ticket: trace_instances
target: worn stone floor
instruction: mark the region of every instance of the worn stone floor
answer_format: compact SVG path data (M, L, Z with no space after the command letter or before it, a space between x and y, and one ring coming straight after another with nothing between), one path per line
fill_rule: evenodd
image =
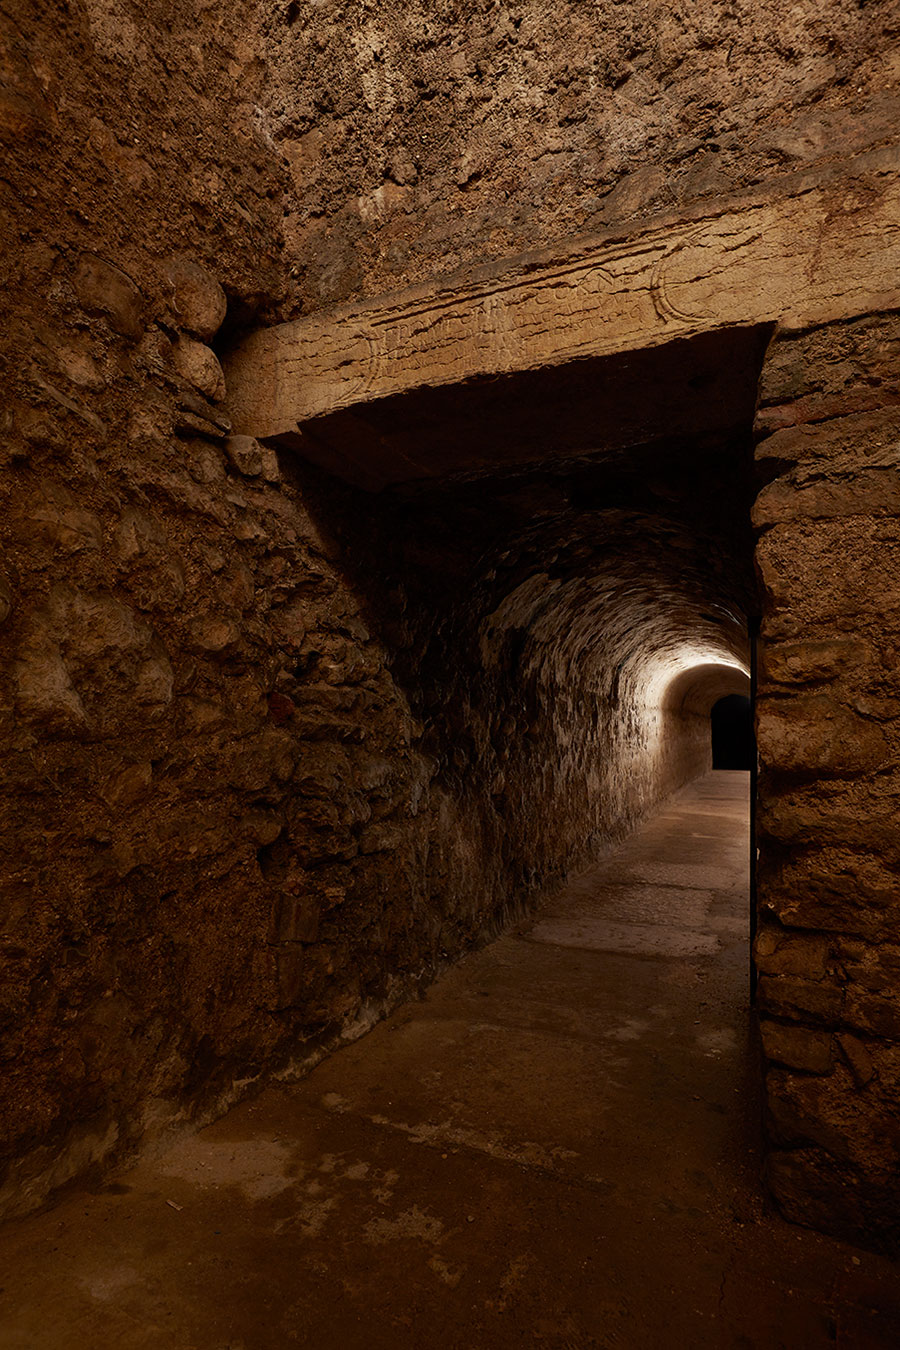
M72 1193L54 1209L0 1231L0 1347L7 1350L276 1350L282 1347L353 1350L633 1347L896 1347L900 1342L900 1279L895 1265L788 1224L767 1210L760 1195L756 1071L747 995L747 774L718 772L694 785L604 861L576 879L532 921L464 961L417 1002L321 1065L301 1084L270 1091L159 1157L95 1191Z

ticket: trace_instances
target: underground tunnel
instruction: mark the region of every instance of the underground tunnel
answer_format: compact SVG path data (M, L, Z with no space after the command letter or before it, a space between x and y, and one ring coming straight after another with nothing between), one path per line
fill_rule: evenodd
M14 313L0 336L9 396L0 415L1 808L0 1242L44 1242L64 1345L85 1304L116 1344L145 1335L141 1280L161 1251L202 1253L222 1305L271 1263L243 1204L308 1204L273 1233L290 1253L274 1301L317 1269L303 1244L332 1221L301 1188L361 1179L362 1153L311 1179L271 1118L260 1146L252 1116L269 1090L291 1094L309 1138L341 1116L346 1062L372 1087L388 1040L435 1045L434 1063L399 1074L432 1088L444 1069L447 988L500 1043L452 1100L489 1103L484 1118L439 1138L440 1093L425 1120L393 1122L510 1225L538 1213L528 1252L565 1235L580 1254L591 1244L559 1219L570 1181L584 1215L616 1214L665 1308L663 1278L705 1223L706 1294L679 1293L685 1341L701 1301L712 1318L751 1247L825 1252L829 1291L853 1274L843 1241L892 1255L900 1249L900 1078L898 562L898 82L895 5L586 6L362 4L183 6L89 2L5 23L0 108L13 189L2 227ZM699 1160L683 1190L676 1146L649 1157L641 1205L615 1205L616 1165L584 1162L604 1133L604 1094L630 1053L645 1055L644 1095L619 1098L623 1157L664 1101L748 1174L733 1205ZM625 1016L586 955L534 936L573 877L591 869L612 927L652 910L669 967L647 947L621 982L641 1005ZM545 1069L559 1099L560 1152L503 1149L506 1050L529 1017L573 1032ZM441 1235L411 1186L394 1228L386 1219L395 1164L375 1143L371 1215L344 1218L389 1260L418 1234L436 1245L421 1273L453 1309L470 1288L443 1246L480 1224L479 1205L448 1209ZM122 1170L156 1150L210 1137L230 1151L214 1216L155 1172L139 1200ZM715 912L714 887L648 882L636 849L663 851L662 830L673 834L670 882L729 834L734 876L752 860L750 911ZM156 1215L119 1254L93 1227L79 1254L107 1265L76 1287L52 1245L73 1204L105 1214ZM811 1322L778 1305L798 1343L822 1344L876 1325L871 1305L833 1314L812 1297ZM577 1271L549 1343L604 1343L609 1332ZM753 946L727 1001L696 973L718 935ZM239 1332L216 1307L194 1341L282 1348L283 1324L260 1331L255 1309ZM477 1334L519 1298L528 1281L511 1261L487 1273ZM655 991L667 979L686 1021L684 1082L661 1049L671 1029ZM506 961L519 962L528 998L488 1017ZM550 1188L534 1203L491 1167L501 1160ZM230 1224L252 1236L222 1264L214 1242ZM385 1332L389 1350L420 1331L405 1308ZM702 1077L730 1044L745 1078ZM372 1106L345 1112L351 1139L376 1128ZM641 1280L629 1308L611 1298L604 1315L637 1326ZM720 928L699 936L683 916L706 905ZM541 1003L553 970L574 1004ZM245 1176L236 1162L259 1144L266 1166ZM188 1260L142 1293L193 1277ZM348 1294L339 1270L323 1315ZM753 1303L767 1316L770 1266ZM485 1259L512 1239L500 1223ZM617 855L626 881L601 871Z
M710 768L710 712L718 698L749 691L748 619L756 614L750 523L753 408L769 327L749 327L630 355L403 395L313 420L289 443L325 470L310 489L317 513L339 540L370 623L392 650L392 671L421 723L435 791L466 855L465 901L445 917L439 948L457 952L478 933L487 887L487 912L504 916L632 828L654 805Z

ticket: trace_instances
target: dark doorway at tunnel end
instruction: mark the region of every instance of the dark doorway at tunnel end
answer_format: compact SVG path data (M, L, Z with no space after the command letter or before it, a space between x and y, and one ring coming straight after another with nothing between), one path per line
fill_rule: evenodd
M748 696L732 694L719 699L714 705L710 714L713 769L732 770L752 770L755 758L755 748L752 724L751 702Z

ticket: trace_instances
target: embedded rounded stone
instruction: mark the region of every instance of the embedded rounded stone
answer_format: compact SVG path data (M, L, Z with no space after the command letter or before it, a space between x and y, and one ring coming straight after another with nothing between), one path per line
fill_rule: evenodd
M104 258L91 254L84 254L80 261L74 279L74 286L79 302L86 311L103 315L114 331L131 338L138 338L144 333L143 298L137 286L125 272Z
M225 439L225 451L230 462L237 471L244 476L251 477L258 477L263 471L264 465L262 449L256 439L247 435L231 435Z
M223 371L215 353L206 345L186 337L181 337L174 346L173 357L176 368L181 376L191 385L208 398L215 402L221 401L225 395L225 381Z
M224 291L217 281L203 266L184 256L171 259L166 270L166 278L172 290L170 303L181 325L198 338L208 339L214 335L224 320L227 308L227 301Z

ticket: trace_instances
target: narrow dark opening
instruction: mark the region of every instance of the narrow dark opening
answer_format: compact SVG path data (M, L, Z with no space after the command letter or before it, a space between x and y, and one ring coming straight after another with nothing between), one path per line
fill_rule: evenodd
M754 746L752 724L751 703L749 697L738 694L731 694L718 700L711 710L711 730L713 769L730 770L751 770L754 762Z

